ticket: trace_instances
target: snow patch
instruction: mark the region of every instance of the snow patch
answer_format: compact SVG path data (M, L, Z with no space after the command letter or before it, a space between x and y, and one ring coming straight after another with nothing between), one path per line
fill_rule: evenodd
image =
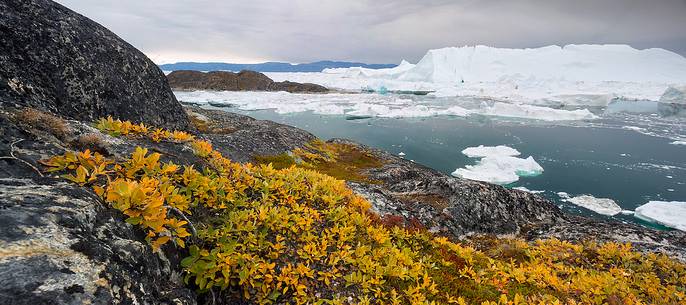
M635 209L634 216L643 220L660 224L669 227L683 231L686 231L686 202L673 201L669 202L663 201L649 201L649 202Z
M618 214L622 212L622 208L613 200L608 198L598 198L588 195L583 195L564 199L562 200L582 207L603 215L613 216Z
M488 182L501 185L515 182L519 180L519 177L534 176L540 175L544 169L530 156L526 159L515 157L520 154L517 150L501 145L502 146L488 147L483 146L467 148L461 152L467 156L481 158L475 165L466 165L465 168L458 168L451 174L454 176L468 179Z

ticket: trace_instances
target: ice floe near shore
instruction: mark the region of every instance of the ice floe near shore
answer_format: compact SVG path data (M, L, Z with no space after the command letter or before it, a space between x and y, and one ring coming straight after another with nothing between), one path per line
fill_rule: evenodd
M478 115L551 121L566 121L590 119L596 119L595 115L585 109L575 110L552 109L548 107L500 102L482 103L475 106L471 105L463 107L456 102L433 101L417 101L402 96L392 95L332 93L326 94L293 94L285 92L246 92L224 91L175 91L176 98L183 102L197 104L209 104L214 106L233 107L243 110L258 110L271 109L280 114L312 111L317 114L336 115L346 115L356 117L375 117L404 118L442 116L461 116Z
M663 201L649 201L649 202L635 209L634 216L643 220L660 224L669 227L683 231L686 231L686 202L673 201L669 202Z
M519 158L520 152L515 149L503 145L492 147L480 146L467 148L461 152L469 157L482 158L474 165L468 165L463 168L457 168L451 175L458 177L504 185L518 181L519 177L540 175L544 169L530 156L527 158Z
M612 216L619 214L623 211L621 207L613 200L608 198L598 198L588 195L584 195L573 197L557 194L562 198L562 200L587 209L603 215Z

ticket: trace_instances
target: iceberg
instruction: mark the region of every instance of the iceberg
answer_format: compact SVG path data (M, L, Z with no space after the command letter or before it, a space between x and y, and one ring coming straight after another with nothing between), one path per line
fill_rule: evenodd
M669 227L683 231L686 231L686 202L673 201L669 202L663 201L649 201L649 202L635 209L634 216L640 219L651 222L660 224Z
M686 104L686 85L681 86L671 86L667 88L660 98L659 103L663 103Z
M613 200L608 198L598 198L588 195L583 195L579 196L569 198L569 197L562 200L587 209L603 215L612 216L619 214L623 211L621 207Z
M658 111L661 115L666 116L682 115L686 115L686 85L682 86L670 86L663 94L660 98L658 105Z
M520 155L519 151L503 145L492 147L482 146L467 148L461 152L469 157L482 158L474 165L466 165L465 168L458 168L451 174L456 177L493 183L503 185L512 183L518 181L520 177L541 175L543 168L530 156L526 159L514 157Z
M673 52L657 48L639 50L626 45L573 45L520 49L496 48L478 45L429 50L416 65L404 61L396 68L375 70L359 68L328 69L322 73L271 73L267 75L276 81L286 80L317 83L331 88L349 90L384 87L391 91L432 91L431 95L438 97L463 96L477 96L537 105L606 106L617 98L630 101L658 101L662 96L665 101L682 97L683 87L686 82L686 58ZM671 85L673 90L666 91Z
M597 119L598 117L586 109L572 110L567 110L555 109L547 107L518 104L513 104L501 102L496 102L493 106L482 108L479 113L485 115L520 118L541 120L548 121L567 121L574 120Z
M514 187L511 189L518 190L531 193L534 194L538 194L543 193L546 191L532 190L531 190L525 187Z
M475 46L453 47L431 50L413 67L400 75L398 79L410 81L423 81L439 83L495 82L507 78L541 80L601 82L606 81L631 82L686 82L686 58L667 50L656 48L641 50L635 49L627 45L573 45L520 49L496 48L480 45Z

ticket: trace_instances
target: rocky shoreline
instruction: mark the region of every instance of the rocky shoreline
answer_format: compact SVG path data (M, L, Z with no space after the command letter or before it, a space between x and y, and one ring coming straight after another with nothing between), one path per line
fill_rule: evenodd
M228 112L181 105L173 95L165 77L149 59L102 26L51 1L43 0L10 0L0 4L0 61L0 304L240 304L245 302L208 294L200 295L183 283L180 261L186 254L173 247L164 247L160 253L152 253L142 230L125 222L122 214L106 205L91 189L66 183L64 179L46 172L39 161L68 151L90 149L115 160L127 159L136 147L143 146L162 155L162 160L202 168L206 164L184 145L170 142L155 142L139 137L113 137L93 127L93 120L110 115L138 123L189 131L196 137L210 142L215 149L235 162L257 162L259 157L285 155L316 140L315 136L301 129ZM537 195L489 184L452 177L385 152L342 139L332 139L329 143L342 143L380 161L380 165L362 169L360 173L369 181L347 182L351 189L368 200L377 214L457 240L483 235L517 237L528 241L552 237L572 241L588 240L630 242L640 251L661 252L682 260L686 259L686 232L663 231L607 220L565 215L551 202ZM192 220L202 222L200 213Z

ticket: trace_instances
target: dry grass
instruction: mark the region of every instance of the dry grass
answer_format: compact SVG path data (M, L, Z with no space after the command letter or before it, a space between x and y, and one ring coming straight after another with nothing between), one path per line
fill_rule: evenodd
M73 148L80 151L83 151L87 149L96 152L98 152L104 155L109 155L107 147L100 135L94 133L85 134L80 136L76 139L70 143Z
M26 108L16 114L15 118L18 123L39 130L45 131L51 134L57 138L63 140L68 136L69 129L65 120L52 114L31 108Z

